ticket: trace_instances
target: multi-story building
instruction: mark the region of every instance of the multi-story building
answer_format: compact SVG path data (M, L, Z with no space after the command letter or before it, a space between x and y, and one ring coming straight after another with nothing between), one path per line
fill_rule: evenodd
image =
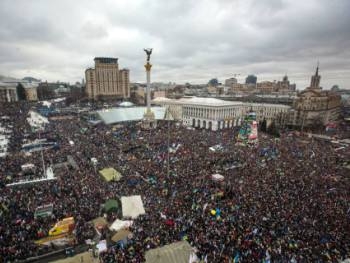
M218 93L217 92L217 88L214 86L209 86L211 85L207 86L207 93L210 95Z
M317 66L315 75L312 76L310 86L303 91L299 93L294 103L293 107L294 111L291 113L289 122L294 125L301 126L310 126L318 124L320 125L324 125L330 122L338 119L340 114L341 100L341 96L331 91L324 91L320 86L320 81L321 77L318 73L319 70Z
M167 107L174 119L182 121L184 125L208 129L213 130L217 130L227 128L232 128L241 125L241 123L246 114L251 111L256 111L257 121L261 121L266 120L268 125L275 119L279 117L282 113L286 113L290 110L290 106L275 104L251 103L247 103L230 101L226 101L214 98L203 98L193 97L191 98L172 99L164 98L157 98L152 101L153 104L159 105Z
M85 71L86 85L86 90L88 97L96 99L100 96L109 97L130 98L129 71L128 69L120 69L119 71L118 58L98 57L94 59L95 63L95 68L90 68Z
M276 87L275 90L281 93L295 92L296 88L296 84L290 84L289 80L287 75L285 75L282 80L283 81L279 81L276 83Z
M226 79L225 82L225 86L228 87L233 87L233 85L238 83L236 78L232 77L233 78Z
M17 101L21 98L19 98L18 89L18 85L21 85L24 89L25 100L30 101L34 101L38 100L37 92L37 88L39 84L40 81L30 77L27 77L23 79L18 79L10 77L1 77L0 82L0 102L12 102Z
M120 80L119 85L121 88L123 92L123 98L129 98L130 96L130 89L129 76L130 72L129 69L125 69L125 68L120 70Z
M233 86L228 89L228 94L242 93L247 92L247 88L246 84L236 83L232 85Z
M282 81L275 82L277 81L263 81L255 83L251 83L255 80L256 76L250 76L251 79L249 84L232 83L228 90L228 94L265 94L286 95L295 94L296 85L294 84L290 84L290 83L287 76L285 75L282 80Z
M22 84L24 87L26 96L26 100L29 101L36 101L38 100L37 89L38 86L35 83L34 85L31 83L22 83Z
M166 97L166 91L162 90L163 91L155 91L153 92L153 96L151 97L155 98L162 97Z
M16 85L4 83L0 82L0 102L13 102L18 101Z
M257 83L256 89L261 93L266 93L270 94L274 92L275 90L275 83L270 81L264 81Z

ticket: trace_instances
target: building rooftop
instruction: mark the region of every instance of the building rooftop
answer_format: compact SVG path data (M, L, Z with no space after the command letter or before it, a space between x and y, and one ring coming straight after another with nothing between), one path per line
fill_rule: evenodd
M118 58L104 57L95 57L94 60L96 62L111 64L117 64L118 62Z
M147 107L123 107L121 108L114 108L103 110L97 111L97 113L102 120L103 120L105 124L110 124L129 121L138 121L143 119L143 116L147 109ZM162 120L165 118L166 108L164 107L153 107L151 108L154 113L157 120Z
M16 88L18 83L5 83L0 81L0 88L1 88L10 89L8 88L14 89Z
M291 106L282 104L265 103L257 103L251 102L253 103L247 102L243 104L246 104L244 105L253 106L260 106L271 107L286 108L291 108Z
M163 97L159 97L152 100L152 103L157 104L157 103L166 102L174 104L182 104L180 105L189 104L193 105L210 106L239 106L237 105L244 106L262 106L271 107L286 108L291 108L290 106L281 104L258 103L243 102L231 101L226 101L214 98L208 98L194 97L190 98L172 99L167 98Z
M131 107L135 105L133 103L128 101L125 101L118 104L120 105L118 106L123 107Z
M242 102L232 101L226 101L214 98L193 97L190 98L172 99L171 99L163 97L159 97L152 100L153 103L166 102L170 102L176 104L189 104L194 105L213 106L228 106L243 105L243 103Z
M4 83L21 82L21 80L11 77L4 76L0 76L0 81L4 82Z
M31 83L21 83L25 89L36 88L38 87L39 83L35 83L29 82Z

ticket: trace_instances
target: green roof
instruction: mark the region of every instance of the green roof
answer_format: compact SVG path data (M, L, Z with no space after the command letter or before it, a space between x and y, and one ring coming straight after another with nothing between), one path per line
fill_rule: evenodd
M108 212L114 209L114 210L118 210L119 206L119 202L117 200L113 199L109 199L105 202L104 207L105 211Z

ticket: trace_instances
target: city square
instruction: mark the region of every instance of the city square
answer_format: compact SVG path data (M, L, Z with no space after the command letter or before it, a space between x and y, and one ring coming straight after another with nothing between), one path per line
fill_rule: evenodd
M141 195L146 213L136 218L129 229L133 236L123 245L111 241L111 232L106 227L101 230L99 240L107 239L108 250L99 254L102 262L143 262L146 250L185 240L190 244L199 259L208 262L257 262L263 260L277 262L307 262L321 260L325 262L332 262L349 256L349 222L350 218L349 197L349 171L347 167L350 153L348 146L342 147L328 140L314 138L300 132L286 131L276 138L264 133L259 133L258 143L251 145L237 144L238 129L224 129L220 131L212 131L204 129L190 129L175 121L159 120L156 129L143 130L139 122L127 122L116 128L102 124L93 125L74 113L72 118L51 120L46 125L40 136L56 140L60 148L44 150L45 166L54 166L72 156L78 167L69 166L55 169L56 181L29 184L31 186L5 187L8 183L28 179L21 169L21 164L33 163L37 170L31 175L39 177L42 171L40 150L29 155L19 152L6 156L1 162L2 181L0 239L1 244L0 255L4 262L28 258L59 249L53 245L36 245L35 241L48 235L48 230L60 219L70 217L75 217L74 245L85 244L88 239L93 240L96 234L91 220L103 216L109 225L117 218L122 219L117 211L105 214L99 209L108 199L118 199L122 196ZM19 149L22 138L36 139L40 131L32 131L25 117L31 106L25 103L16 103L1 109L11 123L14 138L9 145L13 149ZM118 181L104 181L97 171L111 166L123 175ZM47 217L33 218L36 207L53 203L53 214ZM349 136L349 126L340 126L338 134L338 141ZM224 179L219 181L213 180L212 174L221 174ZM212 152L209 148L215 145L221 145L220 149ZM97 165L92 162L93 158L97 159Z
M2 0L0 6L0 175L0 263L323 263L350 263L350 56L349 47L350 1L238 0L187 1L134 0L66 1Z

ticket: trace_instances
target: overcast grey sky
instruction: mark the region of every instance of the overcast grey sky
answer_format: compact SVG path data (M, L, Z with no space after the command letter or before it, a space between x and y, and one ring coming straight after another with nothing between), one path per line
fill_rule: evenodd
M256 74L259 80L279 80L287 72L291 82L297 83L297 88L301 89L309 84L310 77L314 72L318 60L320 62L321 84L326 89L337 83L341 88L350 88L350 0L181 0L99 0L94 1L72 0L0 0L0 75L19 77L32 76L47 81L82 81L85 69L93 66L93 57L98 56L119 57L119 67L126 67L131 70L131 82L144 81L145 77L143 65L145 60L144 47L153 47L152 62L152 81L205 83L211 78L217 77L221 81L236 74L241 82L250 73Z

